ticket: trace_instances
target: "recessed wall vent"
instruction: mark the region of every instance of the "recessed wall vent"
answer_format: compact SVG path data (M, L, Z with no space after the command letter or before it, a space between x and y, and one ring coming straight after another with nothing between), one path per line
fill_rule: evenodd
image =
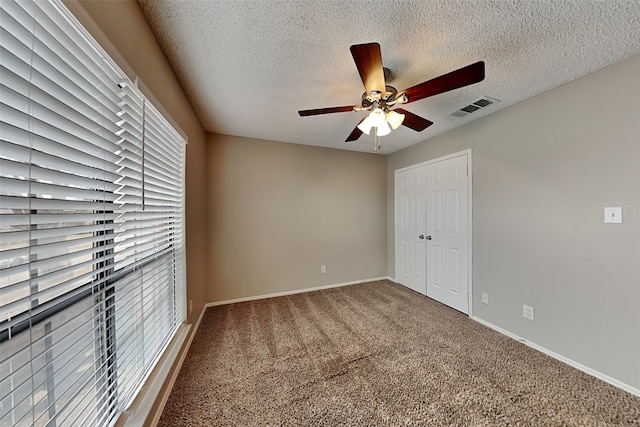
M478 110L482 109L500 101L497 99L486 96L450 114L453 116L460 118L465 117L470 114Z

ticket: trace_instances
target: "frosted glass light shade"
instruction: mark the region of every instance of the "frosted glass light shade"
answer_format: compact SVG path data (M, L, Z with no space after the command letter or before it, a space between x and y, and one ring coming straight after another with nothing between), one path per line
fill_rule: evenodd
M356 126L364 133L368 135L369 135L372 127L371 119L368 115L361 123Z
M386 119L393 130L397 129L402 123L406 115L398 113L394 111L389 111L386 116Z
M379 136L383 136L388 135L391 131L391 129L385 120L381 125L377 126L376 131L376 135Z

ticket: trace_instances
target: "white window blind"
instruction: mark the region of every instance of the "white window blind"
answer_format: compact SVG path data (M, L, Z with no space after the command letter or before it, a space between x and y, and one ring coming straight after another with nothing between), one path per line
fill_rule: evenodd
M80 25L59 1L44 2L0 0L0 316L0 426L112 426L121 412L130 404L185 316L184 207L184 168L185 142Z

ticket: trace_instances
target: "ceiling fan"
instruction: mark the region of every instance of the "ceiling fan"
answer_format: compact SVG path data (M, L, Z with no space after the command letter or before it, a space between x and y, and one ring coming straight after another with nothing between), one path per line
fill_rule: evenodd
M388 134L391 130L403 125L419 132L430 126L433 122L401 108L396 108L400 104L405 104L482 81L485 77L484 62L480 61L398 92L394 87L386 85L386 81L391 71L383 67L380 47L379 43L364 43L350 46L350 50L366 91L362 96L360 105L323 108L298 111L300 116L310 116L330 113L360 111L370 111L370 114L362 119L344 142L355 141L364 133L369 134L372 128L376 129L376 136L382 136Z

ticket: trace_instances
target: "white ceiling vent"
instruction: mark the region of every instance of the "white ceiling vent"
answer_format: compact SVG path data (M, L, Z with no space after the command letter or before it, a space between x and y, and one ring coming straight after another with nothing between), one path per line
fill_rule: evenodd
M455 117L461 118L466 116L478 110L482 109L500 101L497 99L486 96L450 114Z

